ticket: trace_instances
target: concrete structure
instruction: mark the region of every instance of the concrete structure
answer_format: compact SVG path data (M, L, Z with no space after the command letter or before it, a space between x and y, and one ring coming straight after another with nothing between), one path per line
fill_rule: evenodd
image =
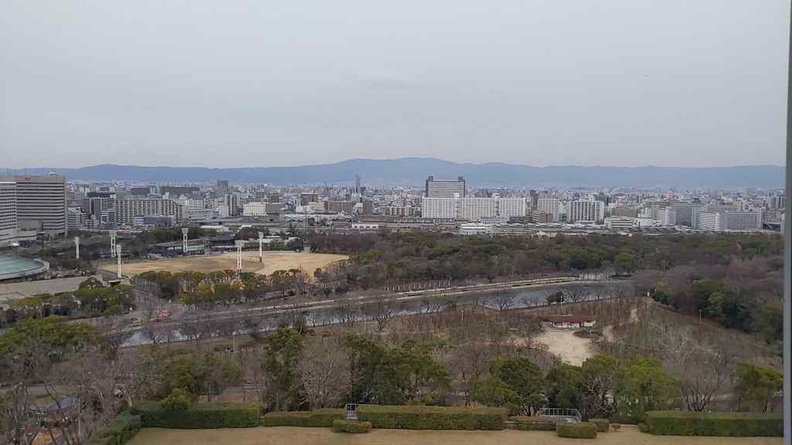
M32 230L53 235L65 234L67 229L66 206L66 190L65 177L52 174L45 176L15 176L12 181L16 183L16 197L17 229Z
M494 226L491 224L469 223L465 223L460 225L460 235L490 235L494 233Z
M421 214L423 218L438 219L458 219L472 221L480 221L486 219L501 219L505 221L512 217L521 217L526 216L526 201L522 198L481 198L473 197L461 198L422 198Z
M457 201L457 211L456 218L459 219L471 221L479 221L483 218L491 218L497 216L497 203L495 199L491 198L460 198L454 200Z
M128 225L130 226L134 224L134 218L138 216L165 216L172 217L175 221L179 221L182 217L182 208L176 201L169 199L115 199L115 205L116 221L120 224Z
M4 254L0 254L0 280L12 279L39 274L49 270L49 264L43 261Z
M569 203L568 218L569 222L575 222L590 221L598 224L604 222L604 202L596 200L574 200Z
M325 210L329 212L338 213L343 213L349 215L353 214L355 202L351 201L327 201Z
M559 199L555 198L537 198L537 208L536 210L540 213L546 213L552 215L552 222L560 221L560 203Z
M425 183L425 193L424 197L429 198L452 198L457 197L464 198L466 195L466 186L464 178L460 176L455 180L435 180L433 176L429 176Z
M423 218L436 219L455 219L457 216L457 200L446 198L423 198L421 202L421 215Z
M527 215L527 201L523 198L497 198L496 200L498 208L497 211L498 216L505 217L523 217Z
M71 231L82 230L86 229L86 223L87 221L86 214L82 212L82 210L78 208L67 208L67 230Z
M769 201L769 209L774 210L780 210L785 209L785 202L786 200L785 195L778 195L771 197Z
M16 196L16 183L12 181L4 181L0 183L0 245L11 241L17 235L17 219Z
M549 315L544 317L543 316L543 321L548 323L556 328L567 329L577 329L594 327L596 321L594 317L577 315Z
M217 180L215 190L216 196L223 196L229 193L229 182L226 180Z
M267 212L267 204L262 202L253 202L249 203L243 204L243 209L242 216L266 216Z
M421 215L421 208L412 206L387 206L381 208L382 215L386 216L403 217L416 217Z
M638 227L638 222L636 218L627 217L619 216L613 216L604 219L604 223L606 227L612 230L624 231L633 229Z

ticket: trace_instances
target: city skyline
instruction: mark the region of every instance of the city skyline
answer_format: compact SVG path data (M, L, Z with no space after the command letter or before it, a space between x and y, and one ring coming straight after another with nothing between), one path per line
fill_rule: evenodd
M327 5L191 2L188 6L139 1L120 10L109 4L6 2L0 7L0 58L6 62L0 88L0 142L6 167L97 165L106 163L212 167L320 164L355 158L392 158L402 156L430 156L464 162L497 161L527 165L706 166L783 163L789 2L720 2L712 0L676 5L667 2L614 0L605 4L509 1L495 5L465 1L451 5L407 3L377 5L353 0Z

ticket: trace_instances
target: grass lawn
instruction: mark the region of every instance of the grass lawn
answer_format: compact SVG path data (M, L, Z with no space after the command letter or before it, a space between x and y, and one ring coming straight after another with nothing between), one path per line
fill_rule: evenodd
M353 435L334 433L328 428L264 427L239 429L185 430L146 428L140 431L127 445L138 445L164 444L171 445L229 444L252 445L390 445L448 445L475 444L479 445L530 444L567 445L586 443L594 443L606 445L620 445L711 444L758 445L782 443L782 438L745 438L656 436L640 433L634 426L623 426L620 432L600 433L596 440L570 439L558 438L554 432L526 432L509 430L492 432L478 431L422 431L374 429L368 434Z

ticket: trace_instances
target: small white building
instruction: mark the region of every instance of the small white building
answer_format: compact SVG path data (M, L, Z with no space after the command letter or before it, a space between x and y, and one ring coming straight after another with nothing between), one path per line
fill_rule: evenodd
M596 321L594 317L569 314L567 315L550 315L543 317L543 321L555 328L566 329L577 329L594 327Z
M489 235L493 233L494 229L493 224L469 223L464 223L460 225L460 235Z

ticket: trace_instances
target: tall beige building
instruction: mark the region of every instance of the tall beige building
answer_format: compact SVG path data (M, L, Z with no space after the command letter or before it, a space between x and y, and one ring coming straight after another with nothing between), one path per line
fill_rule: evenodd
M67 229L66 212L66 185L64 176L52 174L44 176L16 176L12 179L16 187L16 202L17 228L23 230L33 230L53 234L65 234Z
M12 238L16 235L17 227L16 192L16 183L12 181L0 181L0 242Z

